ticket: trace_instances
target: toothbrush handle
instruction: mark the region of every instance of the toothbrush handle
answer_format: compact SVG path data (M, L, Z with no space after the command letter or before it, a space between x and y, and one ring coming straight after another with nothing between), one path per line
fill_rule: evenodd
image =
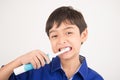
M18 75L27 71L34 69L32 65L33 64L28 63L30 64L26 64L14 69L13 72L14 70L15 75Z
M13 72L16 74L14 75L19 75L20 74L28 71L34 69L32 64L30 63L26 64L25 64L14 69ZM52 59L52 55L51 57L48 53L47 55L49 58L51 62ZM46 63L47 65L47 62Z

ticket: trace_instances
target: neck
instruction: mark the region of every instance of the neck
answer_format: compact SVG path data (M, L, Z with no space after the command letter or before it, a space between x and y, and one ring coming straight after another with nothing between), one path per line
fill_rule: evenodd
M61 64L65 73L67 74L65 75L69 78L72 77L75 73L77 69L78 69L81 64L79 59L79 55L75 56L74 58L65 60L61 60Z
M61 60L61 63L63 68L68 68L66 69L70 68L74 67L74 68L78 66L80 66L81 62L80 64L79 56L77 56L74 58L65 60ZM73 64L74 64L74 65L73 66Z

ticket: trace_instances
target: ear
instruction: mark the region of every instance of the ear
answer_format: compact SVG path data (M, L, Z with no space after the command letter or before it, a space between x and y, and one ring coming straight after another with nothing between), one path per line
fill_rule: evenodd
M81 34L81 43L84 43L86 40L88 36L88 32L87 27Z

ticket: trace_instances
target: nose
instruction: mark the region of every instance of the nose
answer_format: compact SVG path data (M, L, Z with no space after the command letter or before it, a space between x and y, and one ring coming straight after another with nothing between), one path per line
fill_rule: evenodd
M62 44L66 44L67 40L65 36L59 36L58 41L58 43L62 45Z

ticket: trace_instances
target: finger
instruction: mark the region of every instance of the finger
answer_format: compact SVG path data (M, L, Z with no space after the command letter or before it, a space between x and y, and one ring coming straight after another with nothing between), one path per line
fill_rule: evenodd
M50 63L50 59L49 58L45 53L41 52L41 53L43 57L45 62L49 64Z
M37 66L35 61L34 60L33 58L30 62L33 66L34 69L37 69Z
M36 67L37 69L41 67L41 63L37 57L36 55L34 58L33 58L36 64Z
M44 57L40 54L37 54L37 58L38 58L41 64L41 66L44 66L46 62L45 61Z

